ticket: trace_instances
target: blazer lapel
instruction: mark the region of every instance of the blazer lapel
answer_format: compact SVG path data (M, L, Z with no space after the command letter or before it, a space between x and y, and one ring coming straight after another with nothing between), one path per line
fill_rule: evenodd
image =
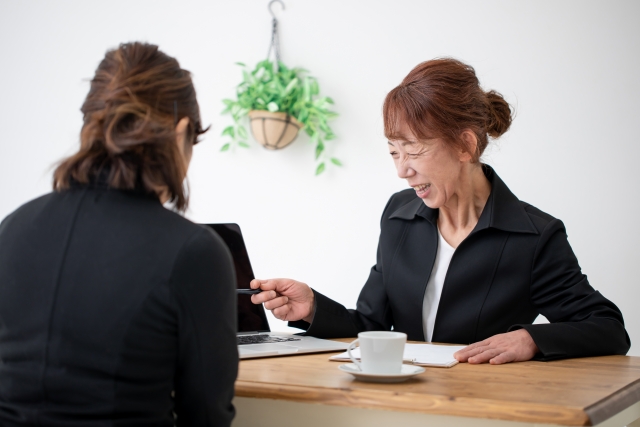
M389 295L393 306L395 326L397 330L407 333L408 339L424 341L424 334L422 322L422 310L425 291L435 260L438 241L436 228L434 224L437 217L432 210L428 209L421 200L417 198L417 203L412 206L405 205L404 209L396 211L390 218L411 219L410 221L405 221L404 235L399 244L393 259L391 273L388 283L392 284L393 289L389 289Z

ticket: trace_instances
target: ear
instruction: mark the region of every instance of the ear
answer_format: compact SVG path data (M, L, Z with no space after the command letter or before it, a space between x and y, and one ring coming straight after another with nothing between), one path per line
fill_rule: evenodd
M176 135L176 143L181 154L185 157L185 144L187 135L187 131L189 123L189 117L183 117L177 124L175 129Z
M476 153L477 148L478 144L478 140L476 134L472 131L470 129L466 129L460 134L460 138L466 147L466 149L458 152L460 162L470 162L474 159L473 153Z

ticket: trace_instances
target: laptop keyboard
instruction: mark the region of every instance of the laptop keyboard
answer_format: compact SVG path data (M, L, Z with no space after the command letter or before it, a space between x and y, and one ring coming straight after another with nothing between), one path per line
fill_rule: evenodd
M282 337L270 335L241 335L237 337L237 341L238 345L256 344L267 343L277 343L295 341L301 341L301 338L286 337Z

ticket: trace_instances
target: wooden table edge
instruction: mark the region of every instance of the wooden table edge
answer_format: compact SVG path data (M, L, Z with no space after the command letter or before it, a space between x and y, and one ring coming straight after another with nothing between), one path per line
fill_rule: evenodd
M590 425L596 425L608 419L627 408L640 401L640 379L624 387L606 398L599 401L585 408L585 412L590 420Z
M419 413L435 415L443 415L490 419L571 426L591 426L591 420L583 408L531 403L511 402L477 398L458 398L440 395L427 395L412 393L384 392L386 391L343 388L335 389L320 387L310 387L273 383L264 383L238 380L236 384L235 394L240 397L272 399L314 404ZM429 398L429 407L415 407L415 400ZM451 402L457 403L453 409Z

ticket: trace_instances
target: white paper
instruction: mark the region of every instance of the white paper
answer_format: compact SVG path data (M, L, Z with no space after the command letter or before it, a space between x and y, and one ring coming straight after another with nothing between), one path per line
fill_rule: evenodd
M429 344L406 344L403 355L403 359L405 363L412 363L418 365L440 367L451 367L458 363L453 354L457 351L467 346L449 346ZM330 357L330 360L339 361L350 361L347 351ZM360 359L360 348L355 348L351 353L356 359Z

